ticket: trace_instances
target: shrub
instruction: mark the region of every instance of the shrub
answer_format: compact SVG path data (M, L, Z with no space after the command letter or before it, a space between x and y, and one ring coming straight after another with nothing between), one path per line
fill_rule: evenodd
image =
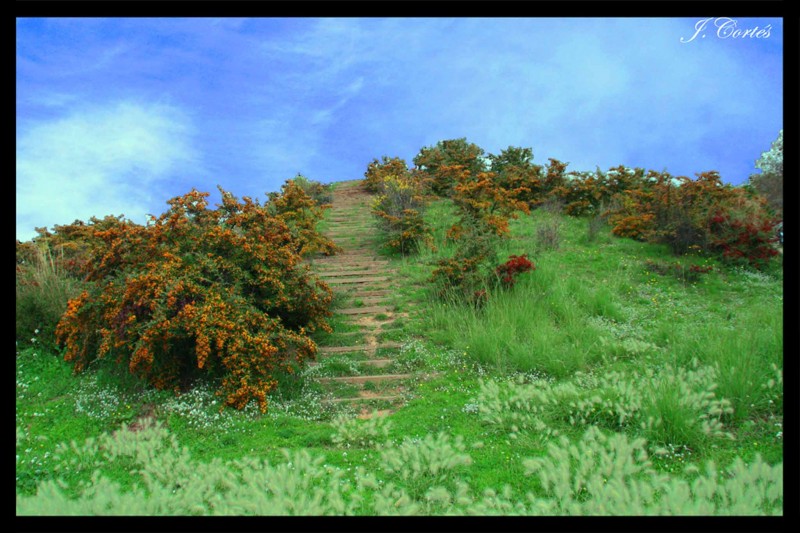
M544 177L542 166L532 164L533 154L532 149L509 146L498 155L489 154L490 169L496 176L494 180L498 187L510 191L515 199L525 202L530 207L537 205L542 199L543 192L542 181Z
M438 260L430 280L434 285L436 295L441 299L450 299L479 306L486 301L486 290L495 276L493 270L497 262L496 247L498 236L483 225L478 224L467 219L464 224L458 226L457 245L454 257Z
M779 254L775 244L779 241L775 229L778 222L776 218L770 216L764 208L764 201L745 197L743 193L724 210L718 210L710 217L709 228L711 235L711 248L721 254L723 260L729 263L747 265L757 269L765 268L770 260Z
M499 237L507 236L509 232L508 223L509 218L517 218L517 211L528 213L529 209L526 203L515 198L514 193L497 185L494 179L496 175L491 172L482 172L478 174L474 174L467 168L463 166L445 166L440 169L440 173L451 178L453 184L452 199L460 214L459 223L451 228L450 235L457 237L464 225L474 225L480 227L480 232L490 232Z
M304 186L311 187L308 181L300 175L300 179L296 178L285 182L281 189L280 193L268 193L269 201L266 206L269 213L285 222L291 231L297 253L303 257L319 253L326 255L334 255L339 249L332 241L317 231L317 224L324 216L324 210L330 208L329 204L321 205L305 192Z
M777 214L778 218L782 218L783 206L783 130L780 130L777 139L773 142L769 151L762 153L761 157L755 163L755 167L761 170L761 174L754 174L749 177L749 184L763 196L767 201L770 208Z
M369 192L374 193L383 193L384 182L385 178L389 177L400 178L411 177L406 162L402 159L397 157L389 158L384 155L381 160L375 159L370 162L364 175L363 187Z
M430 186L433 193L442 196L449 196L452 189L456 184L451 173L442 171L444 167L460 166L471 175L476 176L486 170L486 166L483 156L484 150L475 144L467 142L466 138L439 141L434 147L423 147L413 161L423 178Z
M497 263L496 248L499 239L507 237L509 233L508 219L517 217L516 211L530 212L527 204L514 196L513 192L500 187L494 182L495 174L491 172L482 172L476 175L462 165L440 167L440 173L449 177L454 185L452 192L452 199L459 212L459 220L447 232L447 237L457 243L454 257L438 261L431 279L437 287L437 294L442 298L452 297L479 306L486 301L486 288L492 284Z
M675 178L666 173L650 172L638 187L615 195L613 208L609 210L609 220L613 226L612 231L617 235L666 244L678 255L697 250L720 254L723 260L730 262L742 262L758 268L765 266L769 259L777 255L775 228L778 220L770 215L764 200L756 198L745 188L724 185L716 171L700 173L695 180L684 177Z
M508 288L513 287L516 282L516 276L521 273L535 270L535 266L529 261L526 255L519 256L511 255L508 261L500 265L496 269L496 273L502 286Z
M299 174L291 180L294 184L300 187L308 197L312 199L318 206L323 207L331 203L333 198L330 185L327 185L315 180L311 180Z
M407 173L399 176L390 175L382 177L381 194L375 198L372 208L372 212L379 220L379 226L386 233L388 245L394 250L404 255L416 251L421 242L432 248L432 239L429 228L424 221L423 214L425 205L420 185Z
M57 336L66 346L65 360L73 362L76 373L84 370L94 359L109 356L158 388L184 389L203 372L220 381L219 392L226 404L241 409L251 400L256 400L263 413L267 407L266 394L276 386L275 373L294 371L294 367L316 354L316 346L306 334L318 328L326 330L332 293L324 283L311 277L298 252L304 248L282 217L270 215L268 209L246 197L240 202L229 192L222 191L222 205L213 210L207 208L206 194L195 190L169 201L170 209L145 227L124 222L95 234L106 245L94 259L89 277L95 282L70 302L56 330Z

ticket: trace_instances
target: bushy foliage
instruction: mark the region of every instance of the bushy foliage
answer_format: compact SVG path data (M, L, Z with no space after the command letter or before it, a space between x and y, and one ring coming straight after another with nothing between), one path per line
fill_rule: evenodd
M391 249L404 255L417 251L422 243L432 248L432 240L430 229L424 221L424 215L425 202L419 182L413 179L407 171L403 174L382 176L380 193L374 200L372 207L372 213L379 219L379 226L387 237L387 243Z
M775 230L778 220L770 215L764 208L764 199L749 198L742 194L731 201L725 210L720 209L714 212L709 221L710 241L710 248L721 254L722 258L730 263L745 265L758 269L766 266L772 258L780 254L775 246L778 241Z
M315 180L312 180L300 174L291 180L294 184L300 187L308 197L312 199L318 206L322 207L331 204L333 197L331 189L331 185L327 185Z
M398 178L406 178L410 177L410 173L406 163L402 158L396 157L390 158L384 155L381 160L375 159L368 164L367 170L364 175L363 186L369 192L379 194L383 193L383 185L385 178L389 177Z
M328 204L321 204L306 192L306 188L314 188L307 179L301 176L285 182L280 192L268 193L269 202L266 207L270 214L284 221L291 231L297 253L304 257L319 253L326 255L334 255L339 249L332 241L317 231L317 224L324 216L324 211L332 206Z
M294 371L295 366L314 356L317 348L306 334L318 328L326 330L332 293L324 283L313 278L299 255L315 240L306 233L305 219L296 214L293 200L278 202L279 217L246 196L241 202L227 191L222 191L222 204L216 209L208 209L207 193L195 191L168 201L171 208L146 226L122 222L94 234L104 244L92 259L88 277L93 283L70 303L57 328L58 339L66 346L65 359L73 363L76 373L84 370L94 359L109 356L158 388L184 389L203 372L218 380L225 404L241 408L254 399L263 412L267 407L266 394L276 386L275 373ZM300 188L289 184L285 189L292 199L308 200ZM296 216L294 232L286 222Z
M496 267L495 271L502 286L508 288L513 287L516 282L516 276L522 273L535 270L535 266L530 261L524 253L522 256L511 255L507 261Z
M637 187L614 195L615 205L610 211L609 220L613 227L612 232L620 236L667 244L676 255L695 250L720 254L723 260L746 263L756 268L764 266L769 259L779 253L773 248L776 240L774 229L777 220L770 216L762 200L752 197L745 188L738 188L723 184L718 173L713 171L698 174L695 180L684 177L674 177L665 172L650 171Z
M451 237L458 239L465 226L470 224L480 227L481 231L491 233L499 237L506 237L509 232L508 222L510 218L516 218L518 210L528 214L529 210L527 203L516 199L516 192L504 188L498 185L495 180L496 175L492 172L481 172L474 175L471 170L463 166L441 166L440 171L441 175L449 176L454 185L451 194L451 198L459 211L459 223L453 226L448 232Z
M755 189L766 199L770 208L773 209L781 218L783 210L783 130L780 130L777 139L773 142L769 151L762 153L761 157L755 163L756 168L761 170L761 174L754 174L749 177L749 183Z
M486 287L493 284L497 262L496 248L499 240L509 236L509 219L518 217L517 211L529 212L528 204L517 197L520 190L507 190L494 181L497 175L493 172L482 172L475 174L467 167L460 165L439 167L439 174L448 177L448 182L452 183L451 198L458 211L458 221L447 232L447 237L456 243L456 253L450 258L439 260L431 278L437 289L437 294L442 298L453 297L475 305L480 305L485 302L487 296Z
M515 199L526 203L530 207L534 207L543 200L543 186L544 172L542 166L533 164L533 152L531 148L526 148L509 146L506 150L502 150L499 155L489 154L490 168L495 177L494 181L498 187L513 192Z
M460 167L470 175L476 176L486 171L486 163L484 159L484 150L475 144L467 142L466 138L455 139L439 141L435 146L422 148L413 161L421 176L429 185L433 193L442 196L449 196L451 190L456 184L452 172L443 172L443 167Z
M565 179L551 191L551 195L563 201L565 213L573 216L592 215L601 214L601 205L608 204L615 195L630 189L642 181L643 169L631 169L621 165L604 173L598 168L595 173L585 172L573 172L566 174Z
M436 295L441 299L459 301L479 306L486 301L487 291L495 277L494 269L497 264L497 244L498 236L484 225L467 219L458 227L457 247L452 257L438 260L430 278L435 288Z

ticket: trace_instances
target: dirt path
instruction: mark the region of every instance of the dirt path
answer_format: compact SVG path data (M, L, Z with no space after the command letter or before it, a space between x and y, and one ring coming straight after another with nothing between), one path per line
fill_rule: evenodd
M396 312L392 300L396 279L389 262L376 254L377 235L370 209L373 196L363 190L361 180L339 183L333 195L332 208L328 213L329 229L324 233L343 249L338 255L312 260L312 267L342 299L342 305L334 311L352 332L347 333L334 330L336 342L330 345L320 345L318 363L322 367L332 367L331 362L336 360L342 370L328 373L319 380L334 394L336 402L349 402L360 412L359 416L368 417L376 409L380 415L389 414L404 401L405 382L413 375L395 371L394 358L400 345L396 342L381 341L381 334L392 328L395 320L407 315Z

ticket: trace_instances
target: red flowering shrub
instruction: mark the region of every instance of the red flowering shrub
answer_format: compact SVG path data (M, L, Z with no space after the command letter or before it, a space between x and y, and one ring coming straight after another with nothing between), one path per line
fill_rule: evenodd
M637 187L615 195L615 207L609 210L609 220L616 235L667 244L675 254L684 254L692 250L719 253L723 260L744 263L757 268L763 267L770 258L778 254L774 246L776 239L774 230L777 220L770 215L764 200L753 196L747 189L723 184L718 173L713 171L700 173L695 180L652 171Z
M66 348L65 359L73 363L76 373L86 368L94 359L109 356L158 388L183 389L203 372L218 380L225 405L241 408L254 399L263 413L267 407L266 394L276 386L275 374L294 371L294 366L315 355L316 346L306 334L318 328L329 331L325 318L330 315L331 291L324 283L314 278L298 253L304 246L286 223L286 216L271 214L267 208L245 197L241 202L224 190L219 208L209 210L205 193L194 191L169 201L170 209L144 227L123 221L93 234L104 244L96 249L87 277L95 282L70 302L55 332Z
M721 254L723 261L739 264L744 264L757 269L765 267L771 259L779 254L776 245L778 241L775 230L778 219L770 216L763 199L756 200L742 195L726 210L717 210L709 219L709 229L712 236L710 245L713 250Z
M535 270L535 266L529 261L526 255L519 256L511 255L506 263L499 265L496 269L496 273L503 287L512 288L516 281L516 276L521 273Z

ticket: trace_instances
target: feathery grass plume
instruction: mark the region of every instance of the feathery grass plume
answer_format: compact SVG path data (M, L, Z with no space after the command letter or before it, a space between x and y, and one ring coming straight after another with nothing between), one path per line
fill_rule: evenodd
M331 438L332 442L336 445L342 447L352 447L367 448L375 446L387 440L392 423L388 418L379 416L374 411L369 419L363 420L344 415L340 416L333 420L334 433Z

